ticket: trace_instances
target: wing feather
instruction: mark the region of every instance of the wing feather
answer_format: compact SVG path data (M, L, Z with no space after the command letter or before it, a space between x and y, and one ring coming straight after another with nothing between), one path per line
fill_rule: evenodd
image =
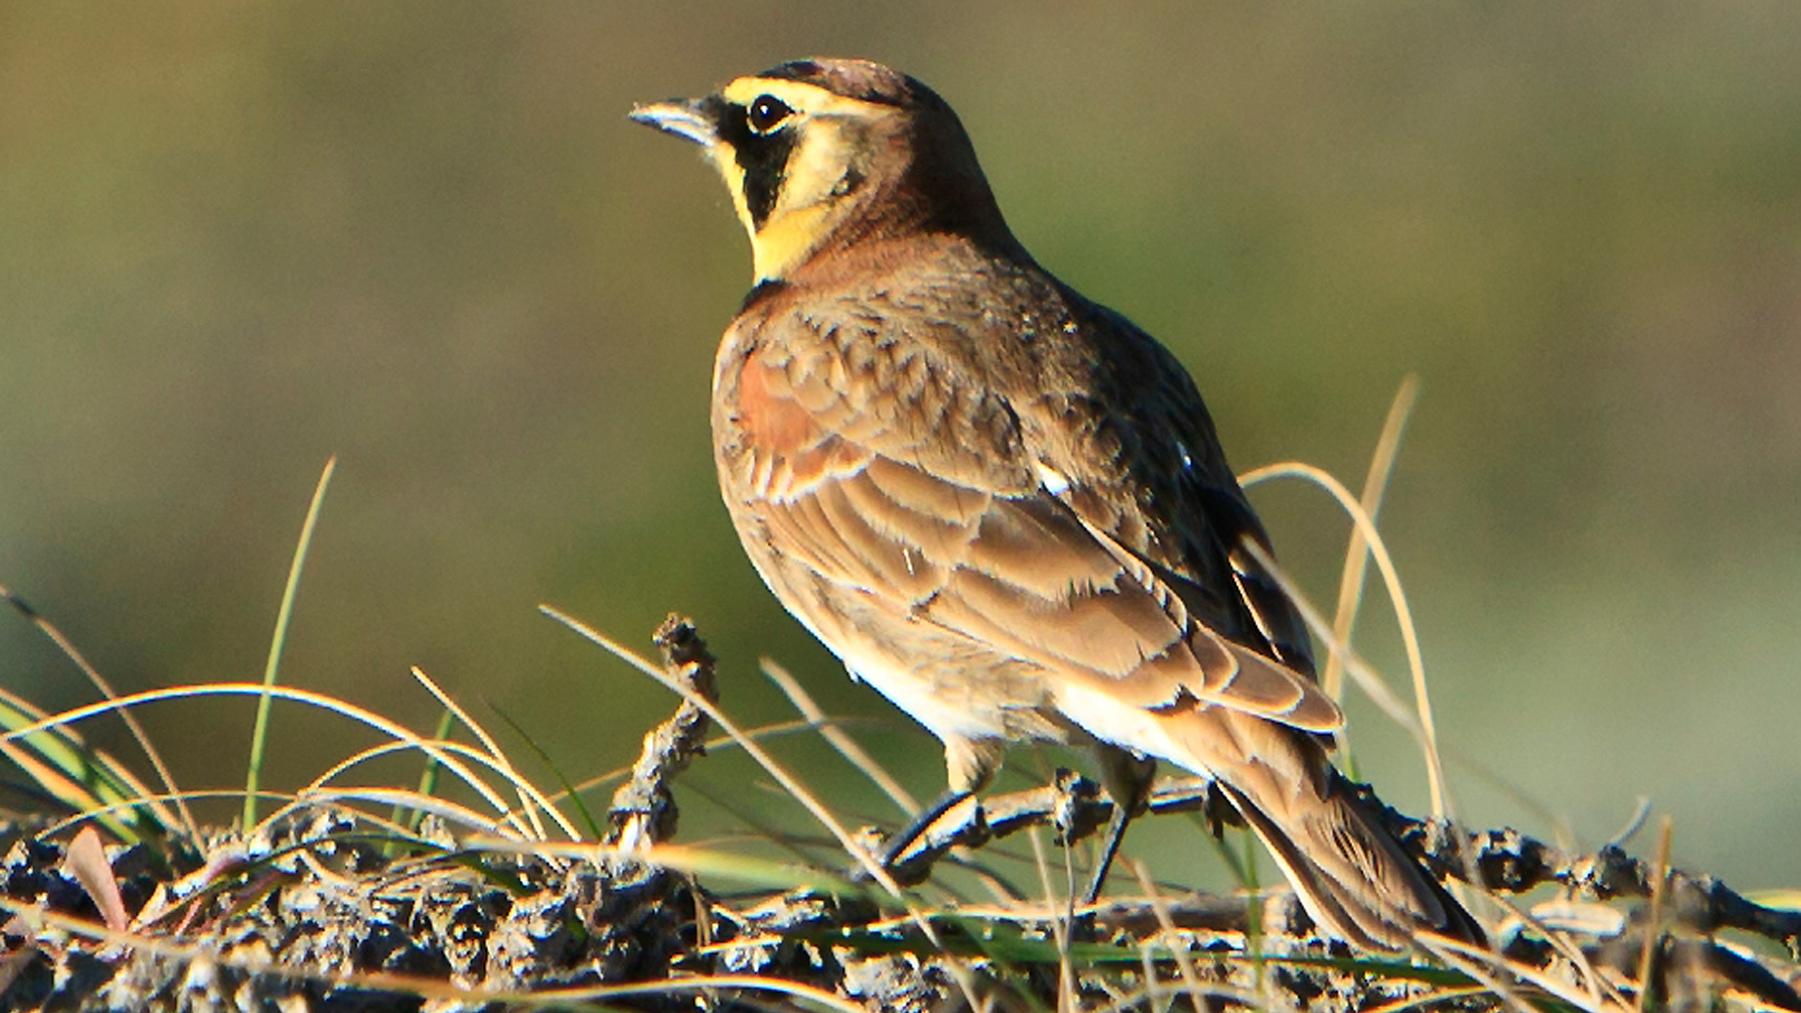
M1135 548L1165 535L1128 492L1094 487L1071 466L1054 471L1060 484L1047 487L1013 406L1000 393L958 389L918 351L883 374L881 361L864 346L856 355L761 356L754 347L739 361L736 376L722 371L721 473L745 537L766 539L766 551L870 607L858 613L923 624L966 641L972 658L994 657L998 666L1023 662L1102 688L1112 696L1150 709L1193 702L1253 713L1308 731L1331 732L1343 724L1339 709L1305 675L1210 626L1222 595L1244 596L1230 581L1193 579ZM947 416L922 418L920 385L931 388ZM872 382L904 385L877 398L857 397L858 386ZM1215 568L1221 575L1234 572L1222 557ZM1255 616L1255 602L1235 606Z

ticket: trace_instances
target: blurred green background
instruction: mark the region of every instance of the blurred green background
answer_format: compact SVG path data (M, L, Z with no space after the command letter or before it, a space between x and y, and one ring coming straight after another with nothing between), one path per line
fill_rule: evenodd
M719 6L435 3L214 5L8 4L0 8L0 580L50 616L123 688L258 677L305 502L327 455L341 456L299 599L283 677L429 728L438 710L406 673L419 663L494 727L503 709L574 779L629 762L643 730L671 708L665 693L534 612L551 601L638 645L668 609L690 611L722 659L726 707L752 726L792 713L756 671L761 654L782 660L923 798L943 786L933 743L842 672L767 596L742 558L715 493L705 420L712 347L748 283L749 255L723 189L691 151L623 119L632 101L690 94L793 56L863 54L907 69L947 95L969 126L1014 229L1046 265L1161 336L1196 373L1238 468L1300 457L1359 485L1389 398L1409 371L1424 385L1383 521L1417 612L1444 740L1506 781L1450 768L1462 815L1548 834L1553 815L1593 845L1623 826L1643 795L1676 819L1676 855L1747 888L1801 883L1801 397L1801 8L1773 3L1616 9L1539 5L1136 6L737 4ZM251 707L241 701L160 705L141 712L187 786L241 785ZM1290 566L1321 599L1333 592L1347 525L1316 490L1280 483L1254 493ZM689 838L742 826L698 791L778 825L813 828L738 757L722 754L689 772ZM0 614L0 679L51 708L90 700L86 683L19 617ZM270 783L297 786L369 738L344 722L278 708ZM1361 701L1351 707L1361 767L1396 805L1424 808L1421 768L1404 734ZM877 794L812 739L788 738L774 747L853 819L894 818ZM1169 877L1202 882L1217 864L1177 819L1134 835ZM1390 614L1374 595L1358 645L1400 686L1406 674ZM1019 751L1003 785L1019 785L1059 758ZM91 733L131 755L114 721Z

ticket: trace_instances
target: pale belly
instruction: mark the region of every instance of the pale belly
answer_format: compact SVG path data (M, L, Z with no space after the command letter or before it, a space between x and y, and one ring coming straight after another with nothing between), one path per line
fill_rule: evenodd
M789 611L844 663L852 677L868 684L940 739L1079 742L1088 738L1057 711L1041 669L1031 663L996 654L992 649L903 612L868 592L837 586L809 571L792 569L746 542L754 565Z

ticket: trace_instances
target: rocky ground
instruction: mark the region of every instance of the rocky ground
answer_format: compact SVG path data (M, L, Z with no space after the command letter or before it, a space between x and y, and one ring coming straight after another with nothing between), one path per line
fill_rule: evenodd
M105 846L94 830L45 836L27 824L0 828L0 904L6 909L0 999L8 1009L486 1010L540 1005L645 1008L1022 1009L1056 1007L1059 995L1084 1008L1165 1008L1178 993L1214 1004L1358 1011L1413 999L1494 1009L1532 995L1574 1009L1642 1009L1639 982L1650 982L1650 998L1693 1009L1727 1000L1753 1007L1801 1010L1801 915L1754 904L1712 879L1664 870L1615 850L1571 856L1507 830L1470 834L1392 814L1393 830L1425 861L1494 895L1554 892L1535 918L1513 918L1495 933L1496 954L1443 953L1419 965L1361 959L1314 936L1296 906L1278 896L1252 917L1243 900L1197 895L1114 900L1077 929L1030 903L977 918L893 902L875 887L720 896L692 869L662 859L676 826L671 781L699 755L713 692L711 660L690 626L674 619L658 633L671 675L691 694L672 718L650 733L632 778L615 796L602 843L591 850L507 847L461 838L427 817L409 845L365 815L334 807L299 809L249 840L227 831L203 840ZM903 883L923 880L939 856L1037 825L1074 840L1105 821L1109 805L1090 783L1070 774L1055 784L948 813L893 872ZM1206 806L1205 783L1170 782L1152 799L1154 811Z

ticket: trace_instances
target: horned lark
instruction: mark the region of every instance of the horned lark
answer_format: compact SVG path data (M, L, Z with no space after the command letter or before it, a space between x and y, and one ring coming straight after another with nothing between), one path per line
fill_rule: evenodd
M1120 314L1085 299L1039 266L1009 231L957 115L921 82L869 61L795 61L731 82L715 95L637 106L631 117L699 144L724 179L751 243L756 283L723 337L714 368L712 423L722 496L752 564L784 606L862 679L943 741L953 802L988 783L1007 743L1034 740L1088 745L1099 752L1117 813L1108 859L1155 760L1211 776L1271 851L1317 924L1349 942L1383 950L1405 946L1421 928L1471 940L1481 936L1472 918L1383 831L1326 757L1343 715L1313 681L1308 637L1296 609L1244 546L1270 543L1226 461L1195 383L1166 349Z

